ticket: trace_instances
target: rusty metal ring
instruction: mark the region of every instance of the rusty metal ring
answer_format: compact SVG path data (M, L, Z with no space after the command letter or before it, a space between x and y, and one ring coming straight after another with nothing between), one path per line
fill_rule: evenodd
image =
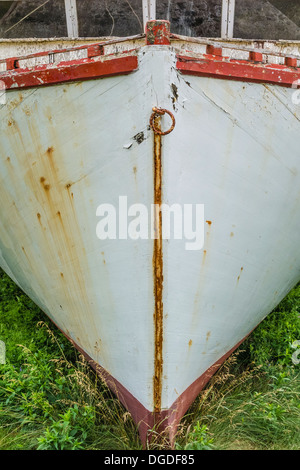
M155 133L161 135L166 135L173 131L173 130L175 126L175 120L174 116L171 112L166 109L154 107L152 108L153 112L150 118L150 125L154 132ZM161 116L165 114L167 114L171 117L172 121L172 124L168 131L164 131L160 130L155 127L154 120L157 115Z

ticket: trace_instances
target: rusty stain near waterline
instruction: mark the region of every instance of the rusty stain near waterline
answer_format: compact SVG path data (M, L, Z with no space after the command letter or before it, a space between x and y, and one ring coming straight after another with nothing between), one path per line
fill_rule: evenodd
M154 298L155 302L154 311L154 335L155 333L154 366L153 392L154 406L154 412L158 414L161 410L162 383L163 361L163 357L162 353L163 347L163 287L163 265L162 242L162 214L160 210L155 212L154 230L155 236L154 240L153 263L154 289ZM162 201L162 173L161 150L161 140L162 138L160 134L154 133L154 203L156 208L160 208ZM155 127L160 130L160 116L155 117Z
M173 83L172 82L171 87L172 95L174 96L171 97L173 105L173 108L176 112L176 108L175 104L178 100L179 95L178 94L178 90L177 86Z
M237 280L237 284L238 284L242 273L244 268L242 267L241 267L239 276L238 276Z
M39 133L35 130L33 116L30 128L30 138L34 145L34 153L26 153L26 159L24 165L25 171L24 181L31 197L37 204L37 209L34 214L35 224L39 230L37 236L40 240L38 256L31 250L31 246L24 245L30 260L34 260L32 267L33 272L38 269L38 259L47 260L49 270L56 274L59 288L57 298L62 300L57 302L59 308L65 312L66 318L72 318L73 313L84 311L92 330L96 331L98 325L95 321L92 311L93 307L89 302L88 293L88 287L91 283L87 266L85 247L82 239L82 235L78 220L78 215L73 203L72 187L73 182L65 165L64 155L55 143L55 139L51 138L46 144L42 142ZM85 333L85 320L79 318L78 325L82 338ZM25 149L29 148L27 143L20 132L20 145ZM86 343L92 348L92 339L87 338ZM6 130L10 132L17 131L13 126ZM105 348L103 348L102 359L105 363ZM25 252L21 251L24 264L25 262ZM39 156L37 164L33 166L36 156ZM68 300L65 305L62 301L65 297Z

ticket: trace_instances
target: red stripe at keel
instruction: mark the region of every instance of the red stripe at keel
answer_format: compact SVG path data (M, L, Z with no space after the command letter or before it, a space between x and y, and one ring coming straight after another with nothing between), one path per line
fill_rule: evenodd
M155 428L155 433L164 433L165 438L169 441L170 445L174 447L176 434L178 426L182 418L196 398L225 361L245 340L249 335L244 338L210 367L183 392L170 407L159 412L149 411L117 380L98 364L83 350L71 339L64 335L70 340L77 350L81 352L88 362L105 382L110 389L129 412L138 428L141 441L145 449L152 438L151 433Z

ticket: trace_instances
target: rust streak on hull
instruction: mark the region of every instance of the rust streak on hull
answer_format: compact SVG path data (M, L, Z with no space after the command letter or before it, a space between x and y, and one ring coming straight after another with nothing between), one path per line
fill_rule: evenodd
M154 378L153 382L154 404L154 414L160 413L161 409L162 380L163 362L162 349L163 351L163 303L162 299L163 287L163 263L162 240L162 214L160 210L162 199L162 173L161 150L161 140L162 138L160 134L154 133L154 193L155 215L155 221L154 223L155 231L153 261L154 287L155 304L154 317L155 341ZM156 117L155 127L160 130L160 117Z

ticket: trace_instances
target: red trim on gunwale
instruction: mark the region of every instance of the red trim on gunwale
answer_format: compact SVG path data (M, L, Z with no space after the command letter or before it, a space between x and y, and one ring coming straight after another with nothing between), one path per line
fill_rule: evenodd
M136 55L126 55L126 56L115 58L107 58L104 60L86 59L76 60L55 65L45 65L37 66L32 69L22 69L18 68L0 74L0 79L5 85L5 89L11 89L26 88L58 84L73 81L92 79L117 75L127 74L137 69L138 65L138 60Z
M220 57L207 55L202 58L189 57L177 55L177 69L184 74L208 77L222 79L243 81L247 82L270 83L285 87L299 87L300 83L296 84L299 79L300 82L300 68L290 67L290 69L287 65L267 64L241 60L230 60L224 57L220 59Z
M29 69L19 68L19 61L25 60L27 56L6 59L8 70L0 74L0 79L5 85L5 89L15 89L51 85L73 81L92 79L130 73L138 68L138 59L135 51L125 51L123 56L116 57L112 55L98 57L104 52L101 48L102 44L90 46L80 46L87 49L89 58L70 61L57 64L45 64ZM177 55L177 69L184 74L250 82L267 83L275 84L286 87L300 87L296 81L300 81L300 68L295 67L297 60L286 58L285 65L267 64L254 60L258 55L250 54L250 60L231 60L226 57L209 53L199 57L192 57L181 55ZM50 51L29 55L27 58L43 55L49 55ZM93 59L93 55L98 56ZM98 51L94 50L96 46Z

